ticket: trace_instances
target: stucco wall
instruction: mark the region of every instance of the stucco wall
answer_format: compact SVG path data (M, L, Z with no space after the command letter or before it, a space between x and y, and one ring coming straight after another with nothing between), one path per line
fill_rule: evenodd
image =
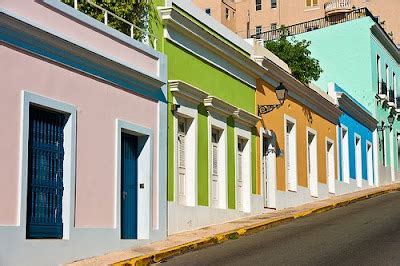
M276 147L286 152L284 139L285 135L284 118L284 114L296 119L296 127L297 135L296 139L297 149L297 171L298 185L304 187L308 187L307 174L307 135L306 126L314 129L317 133L318 183L327 184L326 155L326 137L335 142L335 170L337 165L336 138L336 125L332 123L299 102L289 97L285 102L283 106L267 114L262 116L263 123L259 123L259 127L263 125L268 129L274 132L277 138L277 142ZM257 80L257 87L256 98L258 104L274 104L277 102L274 87L261 80ZM285 173L286 165L284 156L277 156L276 161L277 189L281 191L286 191L287 187ZM260 172L260 156L257 156L257 184L261 183ZM257 148L257 154L260 154L260 146L258 143Z
M0 49L1 58L0 71L4 86L2 90L3 95L0 99L0 118L3 122L0 127L4 139L0 143L0 150L5 151L1 153L1 161L2 177L0 181L0 224L15 225L17 220L18 204L18 185L19 163L21 101L21 91L25 90L77 106L76 202L75 227L111 228L114 226L115 172L115 144L116 118L121 119L150 128L157 132L158 124L157 103L96 79L51 63L25 53L19 50L3 45ZM157 175L157 135L155 135L153 165L154 178Z
M366 146L367 140L372 146L372 133L369 129L347 114L343 112L343 114L339 119L340 125L347 127L348 138L349 164L350 170L349 168L350 179L356 179L356 170L355 159L356 155L355 140L355 134L359 135L361 139L362 167L362 179L366 180L368 179L367 168L367 153ZM341 141L338 141L340 158L342 158L342 154L343 152L342 148ZM343 180L343 172L342 168L343 166L341 161L340 164L340 180ZM339 140L341 140L342 136L341 130L339 130L338 135Z
M153 56L130 46L125 43L117 41L102 33L94 30L83 23L79 23L71 17L65 15L62 11L53 8L47 5L42 1L4 0L0 6L10 12L15 13L42 27L66 37L66 38L73 39L75 43L80 44L84 47L86 47L104 54L107 58L115 58L129 64L134 64L139 69L157 76L159 75L159 68L158 59ZM65 8L74 11L73 8L61 3ZM120 34L119 32L109 27L110 31ZM77 12L80 16L89 17L78 11ZM102 23L93 19L95 23L100 24ZM52 2L60 2L56 0Z

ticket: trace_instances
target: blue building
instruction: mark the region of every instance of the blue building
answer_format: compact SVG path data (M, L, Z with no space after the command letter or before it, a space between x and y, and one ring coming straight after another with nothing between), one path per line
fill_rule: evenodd
M373 118L372 114L343 89L334 83L329 83L328 88L328 92L335 100L338 106L343 112L339 119L337 138L339 150L339 180L341 181L336 187L338 194L349 192L362 188L374 185L374 163L373 140L373 132L376 130L377 120Z

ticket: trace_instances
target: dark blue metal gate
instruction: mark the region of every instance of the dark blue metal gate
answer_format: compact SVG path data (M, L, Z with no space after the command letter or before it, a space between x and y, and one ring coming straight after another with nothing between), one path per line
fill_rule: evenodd
M27 223L26 234L27 238L56 238L61 239L63 235L62 206L63 190L63 169L64 149L63 145L64 141L64 128L66 120L66 115L32 106L30 108L29 129L28 174L28 191L27 214Z
M138 188L137 175L137 138L138 137L122 133L121 142L121 239L137 239L137 192Z

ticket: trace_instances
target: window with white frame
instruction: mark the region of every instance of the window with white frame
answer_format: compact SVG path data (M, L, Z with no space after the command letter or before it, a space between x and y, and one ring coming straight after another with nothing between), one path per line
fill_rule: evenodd
M205 11L206 14L211 15L211 9L210 8L206 8Z
M313 7L318 6L318 0L306 0L306 7Z
M361 137L357 135L355 135L355 159L356 177L357 185L358 187L362 187L362 156L361 141Z
M396 73L393 72L393 89L395 97L395 102L397 103L397 96L398 98L397 91L397 78ZM397 109L397 104L396 106Z
M256 26L255 31L257 36L261 34L262 32L262 26Z
M311 129L307 129L307 159L308 181L310 192L312 197L318 197L318 185L317 156L317 138L316 133L315 131Z
M377 77L379 94L382 94L382 72L381 63L381 59L379 55L377 55Z
M296 124L294 119L290 119L286 118L285 123L285 150L286 172L286 177L288 185L288 190L293 191L297 191L297 153L296 130Z
M342 174L343 182L348 183L350 183L350 171L349 166L350 168L349 159L349 141L348 132L347 128L341 127L341 138L342 158Z
M271 8L277 8L277 0L271 0Z
M262 0L256 0L255 4L256 4L255 8L256 6L256 11L262 10Z
M386 72L386 81L387 91L387 95L389 95L390 87L390 72L389 67L387 64L385 68Z

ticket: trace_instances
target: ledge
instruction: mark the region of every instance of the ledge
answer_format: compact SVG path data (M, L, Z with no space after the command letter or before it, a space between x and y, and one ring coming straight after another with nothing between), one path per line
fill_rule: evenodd
M250 113L241 109L238 109L233 113L234 119L243 124L251 127L256 125L258 121L262 120L261 119L260 117Z
M170 90L174 97L177 97L185 99L195 103L198 104L204 101L208 96L208 94L200 89L191 85L180 80L171 80L167 83L169 83Z
M209 96L205 99L204 100L204 104L206 108L210 111L217 113L225 117L228 117L233 115L233 113L238 109L234 106L229 104L218 98L214 96Z

